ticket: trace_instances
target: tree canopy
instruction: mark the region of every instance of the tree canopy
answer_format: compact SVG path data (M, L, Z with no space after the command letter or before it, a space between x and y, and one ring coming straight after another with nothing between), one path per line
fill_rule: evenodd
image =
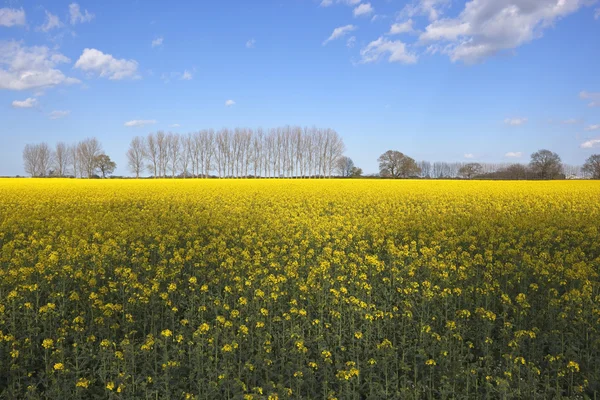
M392 150L388 150L378 158L380 174L385 177L400 178L407 178L416 175L420 173L420 169L415 160L410 157L405 155L399 151Z

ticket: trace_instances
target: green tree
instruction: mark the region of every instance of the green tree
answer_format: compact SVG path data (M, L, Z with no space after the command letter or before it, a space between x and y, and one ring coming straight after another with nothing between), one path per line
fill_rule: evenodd
M532 154L529 166L534 177L538 179L559 179L563 174L563 169L561 159L559 154L543 149Z
M398 151L392 150L388 150L378 158L380 172L381 176L396 178L406 178L420 173L420 169L415 160Z
M106 175L112 174L116 168L116 163L112 161L108 155L104 154L101 154L95 157L95 162L96 168L100 170L103 178L106 178Z

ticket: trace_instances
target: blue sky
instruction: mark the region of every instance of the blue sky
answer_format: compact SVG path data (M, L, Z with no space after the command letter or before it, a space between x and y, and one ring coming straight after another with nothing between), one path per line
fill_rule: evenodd
M528 162L529 154L543 147L558 152L566 163L581 164L591 154L600 152L600 2L577 0L413 0L309 0L192 2L188 1L38 1L0 0L0 175L23 174L21 151L26 143L63 141L73 142L95 135L118 165L117 174L127 174L125 155L131 137L158 130L185 133L205 128L304 125L334 128L344 137L348 155L367 172L377 172L377 156L389 149L397 149L417 159L435 161Z

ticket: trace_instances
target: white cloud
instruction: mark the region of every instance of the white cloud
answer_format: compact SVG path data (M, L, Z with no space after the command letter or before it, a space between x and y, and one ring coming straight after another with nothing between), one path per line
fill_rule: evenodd
M256 43L256 40L255 39L251 39L246 42L246 48L254 48Z
M70 62L70 60L62 54L43 46L26 47L15 41L5 42L0 42L0 89L18 90L37 89L41 89L62 84L79 83L77 79L67 77L59 70L55 68L58 64Z
M356 37L354 36L352 36L347 40L346 45L349 48L353 48L355 46L356 42Z
M413 21L414 20L410 19L402 23L395 23L392 25L388 34L392 35L404 33L413 32Z
M26 100L20 101L16 100L12 102L12 107L15 108L31 108L35 107L38 103L36 98L27 98Z
M595 9L594 18L595 19L597 20L600 19L600 8L596 8L598 9Z
M522 156L522 152L508 152L506 153L505 153L504 157L509 158L521 158Z
M362 63L368 63L377 61L387 54L389 54L388 62L398 62L406 64L412 64L417 62L417 55L407 52L405 44L399 40L395 41L391 41L383 37L381 37L374 41L373 41L360 51Z
M590 107L599 107L600 105L600 92L592 92L582 91L578 94L580 98L586 100L591 100L591 102L587 104Z
M164 83L169 83L173 80L177 79L182 80L191 80L193 79L193 75L197 69L193 68L190 70L187 69L182 72L174 71L173 71L169 73L162 73L160 77L160 79L164 81Z
M45 23L36 29L44 32L47 32L53 29L62 27L63 25L58 16L54 15L46 10L45 12L46 14L46 19Z
M235 105L237 103L233 100L230 99L226 101L225 104L228 107Z
M443 9L450 5L450 0L416 0L411 4L406 5L400 13L400 17L408 17L419 16L423 15L427 16L430 21L434 21L440 18L443 13Z
M95 16L94 14L90 13L86 9L82 14L80 7L77 3L71 3L69 6L70 19L70 23L73 25L79 23L90 22Z
M595 125L590 125L586 127L585 128L586 131L589 131L600 130L600 124L593 124Z
M505 124L513 126L519 126L525 124L528 120L527 118L521 117L516 117L512 118L506 118L504 121Z
M76 63L74 67L80 69L85 72L98 74L101 77L107 77L112 80L118 80L128 78L139 78L137 71L138 64L135 60L117 59L110 54L106 54L96 49L86 48Z
M440 41L447 44L443 50L453 62L460 61L469 64L479 62L504 50L510 50L536 39L542 37L544 30L552 26L558 20L574 12L590 2L583 0L471 0L466 3L464 8L458 17L441 19L434 15L432 22L421 36L421 41Z
M577 124L581 122L580 120L571 118L573 119L569 119L563 120L560 122L563 124Z
M158 122L155 120L132 120L124 123L125 128L126 127L143 127L147 125L155 124Z
M449 22L449 20L439 20L441 21L436 21L426 27L426 31L419 36L422 41L429 41L446 40L453 41L458 39L459 37L468 33L469 27L468 23Z
M581 148L593 148L597 146L595 145L600 145L600 139L593 139L585 142L580 145Z
M25 13L23 9L0 8L0 26L10 27L18 25L25 25L26 20Z
M347 25L335 28L330 36L322 43L323 45L324 46L331 41L338 39L357 29L357 27L351 24Z
M177 123L170 125L171 128L179 128L181 125Z
M160 37L158 37L153 40L152 39L151 45L154 49L154 47L162 46L164 39L162 36Z
M468 159L472 159L475 158L475 155L471 153L466 153L465 155L464 153L464 158Z
M362 1L360 0L337 0L334 2L339 3L341 3L349 6L353 6L360 3ZM321 7L327 7L333 5L334 1L333 0L322 0L320 4Z
M180 79L185 80L192 80L193 78L192 72L191 72L188 70L184 70L183 74L182 74Z
M354 17L365 16L372 14L374 12L374 8L372 7L370 3L363 3L354 8L353 13Z
M69 110L55 110L50 113L49 116L50 119L54 120L66 117L67 116L71 113L70 112Z

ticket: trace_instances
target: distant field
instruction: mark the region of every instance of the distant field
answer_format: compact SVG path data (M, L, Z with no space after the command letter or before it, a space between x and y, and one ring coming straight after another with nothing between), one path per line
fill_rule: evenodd
M278 399L293 398L330 399L523 398L595 398L600 392L600 183L591 181L515 182L341 180L116 180L0 179L0 398L14 399L37 398Z

